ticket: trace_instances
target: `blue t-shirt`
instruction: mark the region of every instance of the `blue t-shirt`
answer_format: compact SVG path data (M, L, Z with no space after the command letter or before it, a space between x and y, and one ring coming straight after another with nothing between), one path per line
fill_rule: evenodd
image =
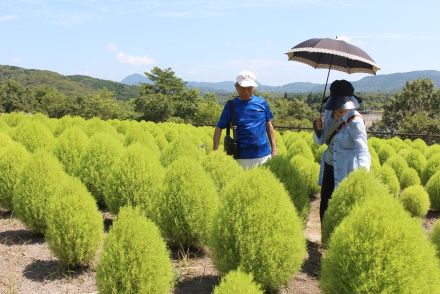
M237 97L232 100L235 110L237 125L238 157L242 159L260 158L269 155L271 151L270 143L266 131L266 123L272 120L273 116L268 104L265 100L257 96L253 96L248 100L242 100ZM217 125L219 128L223 129L229 126L230 124L231 115L228 102L224 108Z

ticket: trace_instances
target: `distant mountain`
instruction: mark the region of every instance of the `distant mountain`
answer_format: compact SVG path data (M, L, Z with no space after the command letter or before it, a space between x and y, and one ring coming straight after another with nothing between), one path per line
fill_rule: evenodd
M428 78L433 79L437 87L440 87L440 71L430 70L423 71L416 71L400 73L397 73L365 77L357 81L352 82L356 92L362 92L369 93L373 92L380 93L391 93L399 91L403 88L406 82L412 80L422 78ZM301 82L296 82L280 86L272 86L259 84L258 90L261 92L290 93L300 93L321 92L324 88L324 84ZM197 88L203 93L209 92L216 93L230 93L235 91L234 82L232 81L214 82L199 82L190 81L186 84L190 88ZM137 85L142 82L145 83L151 82L144 76L140 74L132 74L120 82L132 85Z
M78 75L65 76L52 71L31 69L26 69L18 67L5 65L0 65L0 84L12 79L31 89L35 89L40 86L49 86L54 88L66 95L72 96L75 95L86 95L95 93L100 90L105 88L115 93L117 99L125 100L139 97L139 86L131 86L116 82L94 78L86 76Z
M137 73L136 73L128 76L121 81L122 84L131 85L135 85L137 86L142 83L151 83L151 81L144 75Z

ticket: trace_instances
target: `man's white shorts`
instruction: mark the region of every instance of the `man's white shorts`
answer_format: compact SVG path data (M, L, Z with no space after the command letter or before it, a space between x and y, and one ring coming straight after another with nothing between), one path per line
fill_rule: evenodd
M241 165L243 169L251 169L255 167L263 164L271 158L271 155L269 155L262 157L258 158L246 159L239 159L237 160L240 165Z

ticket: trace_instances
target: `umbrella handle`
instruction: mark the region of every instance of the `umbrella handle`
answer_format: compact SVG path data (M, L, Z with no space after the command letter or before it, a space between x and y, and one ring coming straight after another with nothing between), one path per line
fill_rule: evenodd
M320 113L322 113L323 107L325 96L326 91L328 83L330 72L332 66L334 55L332 55L332 56L328 72L326 81L324 90L321 102L320 109Z

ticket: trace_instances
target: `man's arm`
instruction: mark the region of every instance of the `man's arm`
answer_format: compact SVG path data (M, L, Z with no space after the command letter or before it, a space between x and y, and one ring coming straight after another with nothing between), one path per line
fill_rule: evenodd
M277 149L275 139L275 131L274 129L271 121L267 121L266 126L266 130L271 147L271 155L273 156L277 155Z
M219 145L222 132L222 129L218 127L216 127L214 132L213 141L213 151L218 150Z

